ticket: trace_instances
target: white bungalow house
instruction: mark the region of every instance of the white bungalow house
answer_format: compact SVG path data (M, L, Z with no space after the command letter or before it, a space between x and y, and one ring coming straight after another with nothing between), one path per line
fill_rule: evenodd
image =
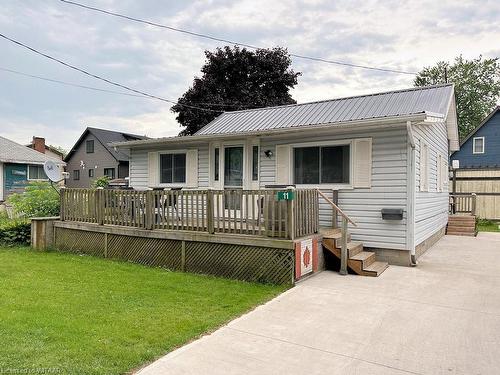
M409 265L444 234L448 218L448 155L459 148L456 111L453 85L446 84L307 103L229 112L223 113L193 136L141 140L111 144L116 147L130 149L130 186L137 189L151 188L244 189L262 189L275 185L293 185L298 188L317 188L330 198L338 190L338 206L359 225L350 229L353 240L359 241L376 253L379 258L393 264ZM320 197L319 208L319 224L324 227L332 227L332 210L327 201Z

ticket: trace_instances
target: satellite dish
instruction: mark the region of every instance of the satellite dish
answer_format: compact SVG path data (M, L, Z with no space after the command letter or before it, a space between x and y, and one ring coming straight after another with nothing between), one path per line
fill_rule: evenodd
M53 182L59 182L61 179L61 174L60 167L53 161L49 160L44 163L43 169L44 168L45 173L49 180Z

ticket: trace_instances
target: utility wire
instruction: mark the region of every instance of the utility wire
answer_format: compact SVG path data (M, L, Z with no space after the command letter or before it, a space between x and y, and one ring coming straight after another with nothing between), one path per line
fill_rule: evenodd
M63 81L41 76L31 74L7 68L0 67L0 71L3 71L27 77L59 84L80 88L107 93L116 94L147 99L154 99L143 95L129 93L105 89L89 86ZM230 107L228 106L241 107L243 106L240 104L224 103L189 102L192 104L205 105Z
M103 81L107 83L124 89L144 96L173 104L183 106L188 108L206 111L211 112L221 113L223 111L210 109L182 103L160 97L156 95L150 94L113 81L98 75L94 74L58 59L29 46L0 33L0 37L5 39L15 44L31 51L46 58L56 62L93 78Z
M76 2L68 0L59 0L62 2L71 5L113 16L165 29L186 34L192 36L207 39L214 41L232 44L241 46L256 50L264 48L262 47L221 38L205 34L195 32L170 26L118 13L86 5ZM415 75L418 73L395 69L371 66L367 65L357 64L327 59L319 57L313 57L294 53L290 53L290 56L302 59L325 63L369 70L381 71L385 72L410 75Z
M27 77L64 85L80 88L97 91L108 93L124 95L128 96L137 97L148 99L149 98L142 95L122 92L104 89L83 85L58 80L40 76L30 74L10 69L6 68L0 67L0 70L3 71L8 72Z

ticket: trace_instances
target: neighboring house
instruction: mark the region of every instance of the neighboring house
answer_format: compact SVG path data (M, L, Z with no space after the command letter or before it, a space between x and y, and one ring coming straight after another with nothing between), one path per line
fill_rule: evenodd
M500 169L500 106L498 106L484 119L482 123L471 132L460 144L460 149L452 154L450 160L459 160L459 169Z
M31 144L25 146L27 147L35 150L46 155L57 159L62 160L64 159L64 155L61 151L54 147L49 145L46 145L45 140L45 138L41 137L36 137L34 136Z
M383 258L394 264L409 264L443 234L448 220L448 157L450 152L458 149L458 130L453 86L448 84L308 103L222 113L193 136L153 139L113 143L123 152L130 149L130 185L136 189L181 187L224 189L228 188L261 189L271 185L293 185L297 187L318 188L332 198L332 190L338 190L339 207L358 223L358 227L351 228L352 238L375 250ZM321 226L332 227L332 209L324 200L320 200L319 220ZM383 219L381 212L384 208L400 209L403 214L399 220Z
M29 181L34 181L41 180L46 181L47 179L43 169L43 165L46 161L51 160L62 166L65 164L62 160L46 155L10 140L0 136L0 202L6 200L9 195L13 193L22 192Z
M121 142L145 139L147 137L120 132L88 127L83 133L68 154L64 160L67 164L66 170L71 174L66 182L66 187L86 188L90 187L92 181L105 175L112 179L123 179L129 177L129 155L128 151L122 150L116 150L108 145L111 142Z
M481 218L496 220L500 220L500 206L498 199L500 192L500 106L496 107L461 143L460 148L449 157L452 162L456 160L459 162L459 168L454 170L453 186L456 193L476 193L475 215Z

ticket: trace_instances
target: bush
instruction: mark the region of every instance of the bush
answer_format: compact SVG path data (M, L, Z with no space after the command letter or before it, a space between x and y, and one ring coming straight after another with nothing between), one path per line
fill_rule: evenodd
M23 219L16 219L14 220L4 220L0 221L0 243L7 245L30 245L31 228L31 224L29 220Z
M108 176L103 176L96 179L92 182L92 187L95 188L104 188L108 187L110 179Z
M30 182L26 187L23 193L12 194L8 199L8 203L12 205L16 214L23 218L39 217L58 216L60 209L60 200L58 192L48 182Z

